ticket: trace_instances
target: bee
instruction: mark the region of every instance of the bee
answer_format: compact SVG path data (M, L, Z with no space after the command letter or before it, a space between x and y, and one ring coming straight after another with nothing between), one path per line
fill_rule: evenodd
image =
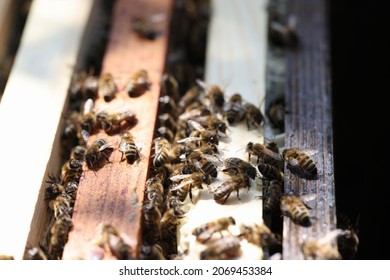
M259 171L265 179L272 180L277 180L280 182L284 182L284 173L278 168L270 164L261 163L258 165L258 169Z
M271 180L270 184L266 187L264 189L263 197L264 201L263 206L264 212L267 214L271 213L279 209L280 205L280 198L282 197L283 193L283 188L282 183L278 180Z
M153 166L157 168L161 167L165 164L170 162L169 161L170 157L169 157L171 146L168 140L162 137L159 137L154 139L154 153Z
M102 165L102 160L105 158L106 162L110 162L109 159L109 155L113 150L112 146L111 148L110 146L111 144L104 139L97 139L88 146L85 153L85 160L87 165L90 170L94 170L98 169L103 166Z
M162 126L158 128L156 133L157 137L165 138L168 142L173 142L175 136L174 132L170 129L164 126Z
M222 109L223 106L225 102L224 95L224 91L217 85L212 85L207 89L206 93L206 97L208 97L210 101L212 107L215 108Z
M193 229L192 234L196 236L197 241L203 244L210 240L213 235L217 232L219 232L221 236L222 239L223 237L222 231L229 231L229 227L236 224L235 220L233 217L229 216L230 217L224 217L208 222L204 224L200 225Z
M194 164L198 169L198 170L204 174L208 180L210 177L215 179L218 175L218 170L215 164L205 158L203 158L199 161L195 161Z
M70 215L72 209L71 207L72 199L69 195L64 192L62 192L53 199L49 201L49 207L54 211L54 215L57 220L62 216L65 215Z
M166 260L165 256L164 255L164 251L162 247L158 244L153 244L151 245L147 244L143 244L141 248L140 257L141 260Z
M167 231L172 231L173 228L177 228L175 227L180 223L179 220L181 217L177 216L173 208L171 208L164 212L161 219L161 226L163 235L163 239Z
M32 248L27 249L25 253L25 259L30 260L48 260L49 258L48 252L46 252L40 248L36 247L32 247Z
M238 237L233 236L229 236L221 239L218 239L211 243L209 243L207 248L200 253L200 260L225 260L238 258L242 254L240 240Z
M264 117L259 108L252 104L248 103L244 105L245 109L245 118L248 129L249 130L253 128L258 128L263 123Z
M257 157L257 164L260 161L264 163L268 163L274 165L274 166L278 166L278 162L281 162L282 160L281 156L277 153L270 149L266 146L262 144L258 143L256 143L248 142L247 146L246 147L246 151L248 152L248 156L249 162L252 155Z
M224 116L227 120L229 124L229 125L233 125L243 120L245 116L245 109L242 103L243 101L241 96L238 92L230 97L229 101L224 104L223 113L224 111Z
M179 102L179 107L183 110L190 104L194 102L200 95L200 90L199 86L194 86L192 87L186 91L186 92L182 97Z
M74 147L73 147L71 151L70 158L73 159L80 161L83 161L85 156L86 148L82 146L78 145Z
M294 195L283 195L281 198L280 203L280 207L283 215L287 216L288 217L296 224L300 225L304 227L310 227L311 225L311 221L309 215L309 209L311 209L296 196Z
M150 40L155 40L160 33L156 31L152 24L150 20L149 20L144 17L137 16L133 18L131 25L133 31L138 34L139 37Z
M99 225L99 236L96 242L97 245L107 250L108 249L113 256L119 260L132 260L131 253L131 247L123 239L120 235L118 231L111 225Z
M341 259L340 253L329 244L322 244L321 242L315 241L307 241L309 242L304 242L302 245L302 251L305 259L314 260L336 260Z
M70 182L76 182L78 183L82 175L82 168L83 162L79 160L71 158L66 162L63 165L61 171L61 184L65 185Z
M210 115L206 116L202 116L194 119L197 121L204 127L209 130L218 132L220 134L223 136L226 136L227 126L225 122L214 115Z
M114 133L121 129L122 125L127 124L125 125L131 126L135 125L137 121L136 116L132 111L127 109L122 109L121 111L112 113L108 113L103 111L97 113L96 117L98 124L99 122L101 127L106 133L110 134Z
M131 76L127 82L126 87L126 91L130 97L137 97L141 95L151 88L151 83L148 77L148 74L146 70L142 69L137 71Z
M277 246L281 245L281 241L280 238L273 233L271 231L265 224L255 224L251 226L245 225L241 224L243 225L240 225L240 234L239 236L244 238L249 242L262 248L268 248L272 246Z
M237 193L237 198L240 199L239 194L239 189L242 188L250 188L249 180L247 176L242 174L238 174L240 175L235 175L231 176L231 178L223 182L220 186L213 190L212 191L214 198L215 201L220 201L224 198L222 205L226 202L230 195L235 189Z
M179 217L184 216L185 214L185 213L181 207L185 204L181 201L180 200L178 196L172 194L172 190L167 193L166 200L167 209L173 209L175 215Z
M225 169L221 170L224 172L235 175L240 174L241 174L245 175L254 180L257 174L256 168L251 165L250 163L243 160L239 158L232 157L224 160Z
M140 151L138 147L136 145L132 134L128 131L121 133L121 140L119 145L119 149L122 153L121 160L122 161L126 159L129 164L133 164L136 160L140 158Z
M163 99L167 101L171 100L175 103L173 104L176 105L176 102L178 102L180 98L179 86L177 81L173 75L167 73L162 76L161 83L161 92L160 103L162 98ZM170 108L172 109L176 109L176 106ZM169 98L164 98L167 97Z
M343 259L347 259L350 260L354 258L357 252L359 244L358 232L357 228L358 226L359 216L355 224L356 225L352 225L351 221L346 215L342 214L338 214L337 219L337 223L342 230L337 237L338 250Z
M10 255L1 255L0 253L0 260L14 260L14 257Z
M314 180L318 179L317 167L313 160L306 152L302 151L297 148L291 148L283 150L282 155L283 158L287 164L287 166L291 172L293 174L301 178L309 180Z
M154 203L153 199L150 203L144 205L143 208L144 227L143 234L146 240L153 243L157 242L162 239L161 224L161 213L158 209L154 204Z
M284 100L276 100L269 106L267 111L267 115L272 125L276 128L283 132L285 128L285 122L284 124L285 116L285 109Z
M284 24L279 21L274 19L269 22L268 29L268 36L271 42L276 45L282 47L286 47L295 48L298 44L298 36L295 28L296 22L296 18L294 17L289 17L288 22L287 24Z
M161 114L158 116L159 122L159 126L164 126L168 128L174 132L175 132L177 123L176 124L176 120L172 117L172 115L168 113L163 113L165 114Z
M45 200L53 200L60 194L65 192L65 187L61 184L60 183L58 179L52 176L49 176L49 180L48 180L45 182L49 184L45 189Z
M61 214L57 219L51 227L50 230L50 235L49 248L50 256L54 259L60 259L65 245L68 240L68 235L73 226L73 224L71 218L66 214Z
M105 73L99 78L98 87L98 95L103 98L106 102L110 102L113 98L114 100L117 91L117 87L115 83L114 78L111 73Z
M357 234L352 228L350 229L345 230L337 237L338 250L340 254L344 260L349 260L354 259L355 256L357 252L359 244L359 239Z
M163 198L164 192L164 188L161 182L155 178L150 178L146 183L146 193L147 199L153 203L153 205L157 207L161 214L165 209L164 208L164 196Z
M92 75L88 75L85 79L82 86L82 92L85 100L90 98L93 99L96 99L98 95L98 86L99 80L96 76Z
M70 87L69 86L69 91L71 100L76 100L78 99L85 100L89 98L96 99L97 95L98 87L98 78L92 74L88 74L84 71L80 71L73 74Z
M184 201L189 193L190 200L192 201L192 188L197 187L195 188L202 189L202 184L205 180L205 176L203 173L199 172L195 172L191 174L185 174L172 176L170 179L173 182L180 182L179 184L175 185L171 188L171 191L178 191L177 196L179 197L180 201Z

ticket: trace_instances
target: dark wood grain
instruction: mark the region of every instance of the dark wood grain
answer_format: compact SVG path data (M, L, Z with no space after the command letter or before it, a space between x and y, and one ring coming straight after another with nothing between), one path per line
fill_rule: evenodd
M160 91L160 80L164 70L167 49L169 20L173 2L169 0L161 1L157 0L137 1L118 0L114 6L112 27L106 53L103 60L102 74L111 73L115 78L119 91L114 99L108 105L111 109L127 107L135 113L138 121L131 131L137 143L142 143L141 158L139 162L129 165L125 161L121 162L121 153L116 144L110 158L110 162L96 172L89 170L85 167L83 177L80 182L73 217L74 227L64 251L63 259L73 259L77 258L92 259L93 241L97 234L97 228L99 224L109 224L115 227L125 240L132 248L132 256L138 259L138 253L141 243L141 215L145 183L147 176L151 147L153 137ZM131 29L131 21L134 16L150 17L158 14L164 16L162 20L156 23L156 29L162 34L155 40L149 40L141 38ZM152 85L151 89L140 96L135 98L130 98L124 89L127 79L136 71L144 69L148 72ZM91 136L89 142L101 137L112 143L118 143L120 139L119 134L107 135L103 130L96 134ZM106 102L101 98L95 102L95 107L107 106Z
M298 195L316 193L316 199L308 204L313 208L310 212L312 217L312 227L306 228L293 224L289 218L284 218L283 247L283 259L302 259L301 245L304 241L317 239L324 236L336 227L336 213L334 180L332 120L330 72L330 62L326 0L296 0L287 2L287 14L297 18L297 30L299 38L299 47L294 50L287 50L286 87L285 97L286 103L286 147L297 147L304 150L314 150L318 152L312 156L317 165L320 179L311 181L299 179L286 170L285 192L293 192Z

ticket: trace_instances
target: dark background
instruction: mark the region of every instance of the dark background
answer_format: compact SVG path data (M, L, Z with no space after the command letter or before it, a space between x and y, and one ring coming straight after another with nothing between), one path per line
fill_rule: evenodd
M333 110L335 176L337 211L344 213L354 222L360 216L358 224L360 244L356 259L390 259L390 232L389 227L390 216L389 184L390 174L388 170L390 140L384 134L389 127L390 113L389 106L385 99L390 93L389 57L390 47L388 38L390 34L390 18L385 7L385 1L380 4L369 1L356 1L334 0L329 2L329 16L331 47Z

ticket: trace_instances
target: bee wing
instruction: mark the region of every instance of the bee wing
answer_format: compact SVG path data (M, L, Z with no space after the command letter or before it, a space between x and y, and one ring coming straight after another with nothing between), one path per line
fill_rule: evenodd
M177 140L177 143L186 143L195 141L199 141L202 139L199 137L187 137L189 138L185 138Z
M85 130L81 130L81 135L85 142L86 142L88 141L90 136L89 132Z
M307 208L311 209L313 208L308 205L309 204L311 204L309 203L316 199L317 195L315 194L303 194L305 195L301 195L298 197L301 201Z
M87 99L84 104L83 113L85 115L92 111L93 105L94 107L94 103L93 99L89 98L91 99Z
M196 82L201 88L206 89L207 85L203 80L197 79L196 78Z
M179 116L179 119L182 120L186 120L190 119L195 118L201 115L201 111L198 109L193 109L193 110L186 112L185 112Z
M188 120L188 125L192 128L196 130L201 132L204 131L205 131L205 129L199 122L192 120Z
M113 144L112 142L107 142L107 143L103 145L99 148L99 152L100 152L108 148L112 148Z
M268 149L265 149L261 150L261 152L268 156L269 156L279 161L282 161L282 158L280 154L274 152L274 151Z
M222 160L218 157L214 155L202 154L201 157L206 159L206 160L211 162L214 163L220 163L221 161Z
M308 156L312 156L318 153L320 151L316 150L304 150L304 151Z
M175 182L191 177L192 174L178 174L180 175L175 175L171 177L170 178L171 181Z
M182 182L178 185L172 187L171 190L174 191L182 188L192 183L192 181L190 180L186 180L188 181L184 181ZM190 175L189 173L188 175Z

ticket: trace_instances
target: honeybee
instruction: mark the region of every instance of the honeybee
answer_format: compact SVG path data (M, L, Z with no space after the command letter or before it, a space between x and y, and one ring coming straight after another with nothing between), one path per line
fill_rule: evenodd
M161 99L168 101L170 100L174 101L175 106L177 101L178 102L180 98L179 86L177 81L173 75L165 73L162 77L161 82L161 93L162 97L160 97L160 105L161 103ZM176 106L170 108L172 109L176 109ZM169 98L164 98L167 97Z
M164 213L162 216L161 221L161 225L163 236L164 237L166 231L172 230L172 228L176 228L176 224L177 225L180 223L179 220L181 217L177 216L173 208L171 208L164 212Z
M205 175L207 179L214 178L214 179L217 178L218 174L218 170L215 164L205 158L203 158L199 161L195 161L194 164L198 169L201 172ZM208 179L207 181L209 181Z
M60 259L65 245L68 240L68 235L73 226L73 224L71 218L66 214L61 214L57 219L51 227L50 230L50 235L49 248L50 256L54 259Z
M215 188L212 192L214 196L214 200L218 202L222 200L224 198L222 205L226 202L230 195L235 189L237 193L237 198L240 199L239 194L239 189L242 188L250 188L249 180L247 176L242 174L238 174L240 175L234 175L229 179L228 179L222 183L219 187Z
M224 104L224 108L223 109L225 118L226 118L229 124L229 125L233 125L241 121L242 121L245 116L245 109L242 103L242 98L240 94L236 93L230 97L229 101Z
M307 241L309 242L304 242L302 245L302 251L305 258L305 259L314 260L336 260L341 259L341 257L338 251L329 244L323 244L317 241Z
M306 152L302 151L297 148L291 148L283 150L282 155L283 159L287 162L287 167L291 172L291 173L301 178L309 180L314 180L318 179L317 167L313 160Z
M27 249L25 253L25 259L30 260L48 260L49 258L48 252L46 252L40 248L36 247L32 247L32 248Z
M113 75L110 73L105 73L99 78L98 87L98 95L103 98L106 102L108 102L115 98L115 95L117 91L117 87L115 83Z
M311 209L296 196L294 195L283 195L280 200L280 209L281 207L282 214L288 217L296 224L300 225L304 227L310 227L311 225L311 221L309 215L309 209Z
M281 241L278 236L277 236L273 233L271 231L265 224L255 224L251 226L245 225L241 224L243 225L240 225L240 236L244 238L249 242L262 248L264 248L274 246L281 245Z
M71 83L69 88L69 92L71 100L76 100L78 99L85 100L89 98L96 99L97 95L98 87L98 78L92 74L88 74L84 71L79 71L81 72L75 72L72 77Z
M272 165L263 163L261 163L258 165L258 169L259 171L265 179L272 180L277 180L281 182L284 182L284 173L278 168Z
M61 171L61 184L65 185L69 183L70 182L76 182L78 183L82 175L82 168L83 162L79 160L70 158L67 162L66 161L63 165Z
M185 213L181 207L185 204L175 195L174 196L170 190L167 194L166 201L167 207L165 208L169 209L173 209L175 215L179 217L184 216L185 214Z
M63 185L61 184L60 183L58 179L52 176L49 176L49 180L46 180L46 183L50 184L45 188L45 200L53 200L59 195L64 192L65 192L65 189Z
M178 191L177 196L179 197L180 201L184 201L189 193L190 200L192 201L192 188L197 187L195 188L202 189L202 184L205 180L205 176L203 173L199 172L195 172L191 174L186 174L171 176L170 180L175 183L180 181L180 183L171 187L171 191Z
M157 207L161 214L164 210L164 196L163 198L164 192L164 188L161 182L155 178L150 178L146 183L146 194L147 198L150 202L150 204L152 204Z
M241 174L245 175L254 180L257 174L256 169L256 168L251 165L250 163L243 160L239 158L232 157L224 160L225 169L221 170L224 172L227 172L234 175Z
M127 82L126 87L126 91L130 97L137 97L141 95L151 88L151 83L149 80L147 71L143 69L136 71L132 76L131 76Z
M119 260L132 260L131 253L131 247L123 239L120 235L118 231L111 225L99 225L99 236L97 240L96 239L96 244L101 247L106 249L106 247L115 258Z
M157 242L162 239L161 224L161 213L158 209L154 204L153 200L149 204L145 204L143 207L144 226L143 235L147 241L154 243Z
M54 211L54 215L56 219L64 215L69 215L72 210L71 206L72 200L72 199L69 195L64 192L62 192L53 199L49 201L49 207Z
M97 139L88 146L86 151L85 154L85 160L87 165L90 170L96 170L102 167L102 160L105 158L106 162L110 162L109 159L109 155L113 150L114 149L110 146L111 144L104 139Z
M73 159L80 161L82 161L84 160L86 148L82 146L78 145L74 147L73 147L71 151L70 158Z
M173 142L175 136L174 132L170 129L164 126L162 126L158 128L156 133L157 137L161 137L166 139L169 142Z
M177 140L177 143L181 143L198 142L198 146L206 144L210 144L217 145L219 144L219 138L217 133L213 131L203 129L201 130L195 130L191 133L189 137L182 139Z
M163 113L170 113L176 120L178 116L178 108L176 102L173 97L166 95L165 96L161 96L159 99L159 111L161 111Z
M253 128L258 128L263 123L264 117L259 108L252 104L248 103L244 105L245 109L245 116L246 122L248 129L249 130Z
M202 116L195 118L196 121L204 127L209 130L218 132L221 136L226 136L227 126L225 122L217 117L216 115L208 115L206 116Z
M118 112L110 113L109 113L102 111L97 113L96 118L97 122L99 123L101 127L106 133L111 134L117 132L122 126L124 122L127 126L132 126L136 124L137 120L136 116L132 111L125 108Z
M169 157L171 146L168 140L162 137L159 137L154 139L154 151L153 166L157 168L161 167L165 164L170 162L169 161L170 157Z
M285 109L284 100L276 100L268 107L267 114L268 117L273 126L283 132L285 127L285 122L284 124L285 116Z
M337 223L342 230L337 237L338 250L343 259L347 259L349 260L354 259L358 249L359 244L358 231L357 229L358 225L359 217L353 226L350 220L347 216L342 214L338 214L337 219Z
M240 240L238 237L232 236L228 236L221 239L218 239L211 243L209 243L207 248L200 253L200 260L225 260L238 258L242 254Z
M159 122L159 126L164 126L168 128L174 132L175 132L176 128L176 124L177 125L175 120L172 116L172 115L168 113L163 113L165 114L161 114L158 116Z
M282 161L282 157L277 153L270 149L266 146L262 144L258 143L256 143L248 142L246 149L248 153L249 162L251 156L256 156L257 158L257 164L260 161L264 163L268 163L273 165L277 167L278 163Z
M182 97L179 102L179 107L183 110L190 104L194 102L200 95L200 87L195 85L186 91L186 92Z
M295 17L289 17L288 22L287 24L283 24L279 21L275 20L275 19L270 21L268 27L268 36L271 42L277 46L295 48L298 44L298 36L295 28L296 22L296 21Z
M264 201L263 208L265 213L268 214L273 212L279 209L280 205L280 198L282 197L283 193L283 188L282 183L278 180L271 180L270 184L266 187L264 189L263 197Z
M140 37L145 39L152 40L156 39L157 37L160 33L156 31L151 22L151 21L144 17L137 16L132 19L132 21L131 26L133 31L137 33Z
M164 251L162 247L158 244L143 244L141 248L140 257L141 260L166 260L165 256L164 255Z
M192 234L196 236L197 241L203 244L207 242L216 232L220 232L221 238L223 237L222 231L229 231L229 227L236 224L235 220L233 217L229 216L230 217L224 217L208 222L204 224L200 225L193 229Z
M225 102L224 95L224 91L217 85L211 85L206 91L206 97L208 97L210 101L211 105L214 108L222 109L223 106Z
M121 140L119 145L119 149L122 153L121 160L122 161L126 159L129 164L133 164L136 160L140 158L140 151L138 147L136 145L132 134L128 131L121 133Z

